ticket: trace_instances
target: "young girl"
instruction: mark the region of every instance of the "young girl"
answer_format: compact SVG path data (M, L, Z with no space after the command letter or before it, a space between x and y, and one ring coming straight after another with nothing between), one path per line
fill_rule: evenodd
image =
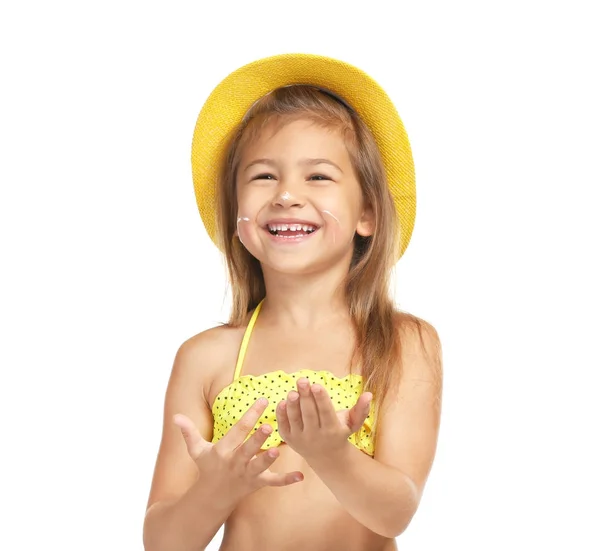
M210 235L226 256L232 286L233 306L229 323L200 333L183 343L177 352L166 394L163 432L143 530L146 551L188 551L204 549L224 523L223 551L285 550L338 551L390 551L415 514L434 458L440 419L441 389L441 350L436 330L424 320L396 310L388 292L391 269L406 248L413 227L415 206L412 158L402 123L388 97L374 81L356 68L326 57L288 54L254 62L230 75L215 89L200 114L194 136L192 161L198 207Z

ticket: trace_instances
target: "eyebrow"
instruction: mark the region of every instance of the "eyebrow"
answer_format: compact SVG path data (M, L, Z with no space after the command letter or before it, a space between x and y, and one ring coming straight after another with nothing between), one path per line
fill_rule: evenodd
M327 164L336 168L339 172L343 173L342 169L338 165L332 161L328 159L324 158L308 158L300 160L300 164L304 165L313 166L321 164Z
M248 170L250 168L254 166L259 164L263 164L271 166L275 166L275 162L270 159L266 158L259 158L261 159L256 159L247 164L245 168L244 167L244 172Z
M333 167L343 174L342 170L337 164L330 160L325 158L304 158L299 161L299 165L311 166L315 166L321 164L327 164ZM261 158L252 161L244 168L244 172L253 166L260 164L264 164L270 166L276 166L276 163L272 159L266 158Z

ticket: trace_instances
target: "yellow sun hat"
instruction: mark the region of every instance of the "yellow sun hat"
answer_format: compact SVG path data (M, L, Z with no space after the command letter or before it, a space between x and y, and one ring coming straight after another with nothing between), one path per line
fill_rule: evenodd
M310 54L284 54L258 60L239 68L220 82L207 99L198 117L193 136L191 157L193 181L198 208L205 227L212 241L216 244L216 189L220 168L223 162L229 136L255 102L277 88L297 84L311 85L322 88L337 95L355 111L369 128L377 143L384 165L389 186L399 218L401 230L399 258L407 248L413 231L416 211L416 196L414 164L408 137L403 124L392 102L381 86L360 69L336 59Z

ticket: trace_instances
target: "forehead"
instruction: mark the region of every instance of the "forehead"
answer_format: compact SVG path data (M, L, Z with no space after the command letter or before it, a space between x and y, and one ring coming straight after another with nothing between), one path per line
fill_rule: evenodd
M268 121L257 128L249 129L251 133L244 142L241 149L242 157L245 158L257 155L266 150L270 150L284 154L292 154L296 152L301 155L314 154L327 152L331 155L348 157L347 145L340 125L327 124L307 118L299 118L289 119L280 117Z

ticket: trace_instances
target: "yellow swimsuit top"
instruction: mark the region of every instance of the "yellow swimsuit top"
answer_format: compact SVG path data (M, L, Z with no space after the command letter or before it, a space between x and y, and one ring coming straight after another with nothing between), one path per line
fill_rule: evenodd
M283 442L277 430L276 407L279 402L286 399L289 392L297 389L296 381L304 376L312 383L318 383L327 389L336 410L349 409L354 406L362 392L363 380L361 375L350 374L340 379L328 371L316 371L305 369L290 373L279 370L260 375L241 375L241 370L252 330L262 305L262 301L256 308L245 331L237 360L233 382L220 391L215 398L212 408L214 422L212 443L221 439L233 425L237 423L242 416L255 401L262 397L267 397L269 404L253 429L252 434L263 424L270 424L274 429L262 446L262 450L277 446ZM349 437L349 441L359 449L371 456L375 455L372 432L374 416L373 403L370 413L361 429Z

